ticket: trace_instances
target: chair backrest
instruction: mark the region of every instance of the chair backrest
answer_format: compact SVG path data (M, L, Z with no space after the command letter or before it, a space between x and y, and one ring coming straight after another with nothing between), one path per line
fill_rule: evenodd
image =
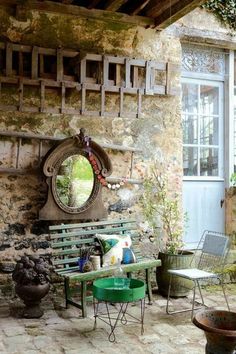
M205 231L199 244L200 251L199 256L200 254L199 261L197 267L200 269L204 269L210 271L216 271L221 270L225 263L228 252L230 248L230 241L229 236L224 234L212 231Z

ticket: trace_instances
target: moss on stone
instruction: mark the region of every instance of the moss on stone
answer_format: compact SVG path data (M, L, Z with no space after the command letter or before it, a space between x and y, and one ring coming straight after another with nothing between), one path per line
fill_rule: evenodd
M0 28L1 38L3 34L4 35L10 26L10 19L9 15L4 9L0 9Z
M50 17L44 13L40 13L38 18L31 23L32 27L30 31L29 32L25 32L22 37L22 41L26 41L28 44L35 45L39 45L45 47L50 47L54 48L59 46L60 42L59 42L57 33L55 25L55 19L54 17Z

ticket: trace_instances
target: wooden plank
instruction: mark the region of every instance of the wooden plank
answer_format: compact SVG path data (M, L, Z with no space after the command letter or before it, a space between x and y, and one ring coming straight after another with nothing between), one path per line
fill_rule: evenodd
M38 50L39 54L45 55L49 55L56 56L57 50L55 49L50 48L38 47Z
M139 86L139 79L138 72L138 68L137 66L133 66L132 69L133 69L132 72L132 77L133 87L138 88Z
M24 94L23 87L23 80L21 79L19 79L19 111L22 111L23 107L23 92Z
M152 17L156 18L155 19L155 27L159 29L163 29L169 26L185 15L192 11L196 8L203 4L206 0L179 0L172 4L170 2L170 7L166 9L162 8L161 12L157 13L154 12Z
M107 59L109 63L122 64L124 65L125 63L125 58L123 57L115 56L111 56L107 55L103 57L105 58L104 59L106 58Z
M127 57L125 60L125 88L130 88L131 84L130 83L130 61Z
M18 65L18 75L22 77L23 77L24 73L23 66L23 53L21 52L19 52L18 55L19 60Z
M102 0L93 0L88 4L87 8L89 9L93 9L92 8L96 7L96 5Z
M64 72L63 71L63 60L62 49L60 48L58 49L57 50L57 81L61 82L63 80L63 76Z
M142 59L129 59L129 64L134 66L145 67L146 64L146 60Z
M31 78L33 79L37 79L38 77L38 47L34 46L32 50L31 69Z
M129 0L107 0L105 4L104 9L108 11L114 11L114 12L118 10L121 6L127 2Z
M138 15L138 14L142 9L146 7L146 5L151 1L149 0L143 0L140 4L133 8L134 9L130 12L128 13L132 16L133 15Z
M8 168L0 167L0 174L4 174L19 175L27 175L25 174L32 175L37 175L41 172L40 171L38 168L30 169L26 169L12 168Z
M44 81L41 81L40 94L40 112L44 112L45 110L45 86Z
M79 80L81 84L84 84L86 80L86 59L82 59L80 63L80 80Z
M122 86L120 89L120 100L119 104L120 102L119 116L121 117L123 116L124 104L124 89Z
M107 56L104 56L103 63L103 85L107 87L108 87L109 71L109 61Z
M116 86L120 86L122 85L121 72L121 66L120 64L116 64L115 80L115 84Z
M101 61L102 63L103 57L103 56L98 54L87 53L85 57L86 60L97 61Z
M105 89L103 85L101 87L101 108L100 115L103 116L104 116L105 106Z
M61 85L62 85L61 88L61 113L64 113L65 105L65 97L66 91L64 82L62 82Z
M22 140L20 137L17 142L17 146L16 161L16 169L18 169L19 165L20 151Z
M0 131L0 136L14 137L18 137L31 139L35 139L53 141L59 141L64 139L65 138L59 137L47 136L42 135L25 133L21 132L9 131ZM109 149L121 151L127 151L142 152L142 149L121 145L112 144L100 143L100 146L106 149Z
M138 106L137 111L137 116L138 118L141 117L142 113L142 90L139 89L138 92L138 99L137 108Z
M12 76L12 55L13 57L12 48L12 43L9 43L9 41L6 45L6 76Z
M42 78L44 73L44 57L41 53L39 56L39 77Z
M32 49L32 47L28 45L19 44L13 43L12 46L12 50L15 51L23 52L27 53L31 53Z
M152 18L141 16L130 16L126 14L122 13L118 13L104 10L92 9L88 9L82 6L68 5L63 4L52 1L40 1L32 0L25 5L26 9L31 10L35 10L45 12L60 13L70 15L77 16L81 18L92 19L97 19L102 21L109 22L129 24L136 26L143 26L145 27L154 25L154 22ZM1 0L1 6L13 6L17 5L17 0ZM22 5L23 9L25 7Z
M85 89L84 84L82 84L81 87L81 114L84 114L86 107L85 109L86 103L86 87Z

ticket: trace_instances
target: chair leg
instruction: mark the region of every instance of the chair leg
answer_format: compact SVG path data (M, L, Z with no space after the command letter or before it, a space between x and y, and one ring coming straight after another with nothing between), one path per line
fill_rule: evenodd
M204 305L204 303L201 291L200 286L198 281L194 281L193 294L192 304L191 308L179 310L170 311L169 309L169 305L171 288L172 279L172 275L171 273L170 278L168 290L167 302L166 309L166 313L169 314L183 313L186 312L191 311L191 320L193 317L194 310L196 310L202 307L203 306L195 307L194 308L196 292L196 288L198 285L198 287L202 301L202 304L200 305Z
M170 275L169 285L168 289L167 302L166 309L166 313L169 314L174 313L169 311L169 307L170 293L171 289L172 275Z
M230 310L230 309L228 301L225 290L225 285L222 279L220 277L219 279L222 289L223 293L227 306L229 312Z
M202 294L201 288L198 279L197 282L198 288L202 303L200 303L204 306L205 306L204 301Z

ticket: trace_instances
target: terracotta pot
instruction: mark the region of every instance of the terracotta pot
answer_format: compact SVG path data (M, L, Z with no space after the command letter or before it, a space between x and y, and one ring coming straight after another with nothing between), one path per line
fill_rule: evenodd
M204 311L200 311L193 317L193 322L196 326L204 331L207 341L205 354L234 354L236 347L236 313L234 312L214 310L206 310Z
M23 312L23 317L28 318L38 318L42 316L43 315L43 311L40 307L40 303L42 298L49 292L50 284L48 283L44 283L46 284L42 284L34 285L36 284L28 285L24 285L16 284L15 289L16 293L23 301L26 306Z

